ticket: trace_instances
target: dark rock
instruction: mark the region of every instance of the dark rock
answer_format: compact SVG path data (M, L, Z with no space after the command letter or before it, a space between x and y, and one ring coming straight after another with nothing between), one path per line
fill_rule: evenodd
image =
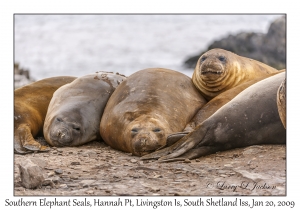
M195 56L188 58L183 64L188 68L195 68L197 62L200 56L207 51L211 49L218 48L224 49L245 57L251 58L260 61L277 69L282 69L286 68L286 17L282 16L271 23L267 34L248 32L242 32L236 35L229 35L228 37L217 40L210 44L206 50Z
M29 70L27 69L20 68L20 67L19 63L14 63L14 89L19 88L35 81L30 76Z
M61 169L56 169L55 172L57 174L62 174L63 172L63 170Z

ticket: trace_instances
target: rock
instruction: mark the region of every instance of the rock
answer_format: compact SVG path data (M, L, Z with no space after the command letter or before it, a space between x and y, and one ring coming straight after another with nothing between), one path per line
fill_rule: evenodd
M184 163L190 163L192 162L188 159L186 159L185 158Z
M42 185L42 184L45 179L46 175L42 169L41 168L41 167L31 161L30 159L26 158L26 159L21 161L19 165L19 169L20 173L21 183L25 188L32 189L36 188Z
M14 89L19 88L35 81L31 77L30 79L30 75L29 70L21 68L20 67L18 63L14 63Z
M64 189L68 188L67 184L63 184L59 185L59 188Z
M238 34L229 36L215 41L207 47L208 48L197 55L189 58L184 62L184 65L189 68L194 68L200 56L205 52L211 49L216 48L221 48L235 53L241 56L248 57L260 61L277 69L282 69L286 68L286 19L284 15L271 23L267 34L248 32L242 32Z
M79 182L79 186L80 185L83 187L88 187L97 180L81 180L83 181Z
M156 192L160 191L160 188L158 187L151 187L150 190L152 192Z
M135 159L131 159L130 162L132 163L136 163L139 162Z
M80 162L71 162L71 165L80 165Z
M55 172L57 174L62 174L63 172L63 170L61 169L56 169Z

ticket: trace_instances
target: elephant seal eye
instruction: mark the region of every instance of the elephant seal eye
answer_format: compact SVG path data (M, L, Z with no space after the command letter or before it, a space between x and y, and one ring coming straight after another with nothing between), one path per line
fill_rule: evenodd
M56 119L58 122L62 122L62 119L57 117Z
M161 130L162 129L156 128L152 131L155 132L160 132Z
M135 128L134 127L131 131L131 132L136 133L139 131Z
M219 59L221 61L225 61L227 59L223 56L219 56L218 60Z
M200 60L201 62L205 61L207 57L205 56L203 56Z
M78 127L73 127L74 130L79 131L80 131L80 128Z

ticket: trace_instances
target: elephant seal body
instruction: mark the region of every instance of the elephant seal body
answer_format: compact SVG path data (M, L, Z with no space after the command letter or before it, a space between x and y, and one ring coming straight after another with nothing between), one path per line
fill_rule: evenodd
M59 147L64 146L78 146L93 140L100 138L99 131L100 120L107 101L115 89L126 77L106 72L98 72L100 73L91 74L84 76L78 78L71 83L63 86L55 92L49 106L44 125L44 136L46 140L50 145Z
M186 125L200 108L207 102L193 85L191 79L184 74L171 70L159 68L140 70L128 77L128 79L121 84L112 95L108 102L103 115L100 126L100 132L103 139L106 143L115 149L131 153L137 156L140 156L151 152L165 145L167 136L172 133L182 131Z
M192 78L194 84L208 101L221 93L234 87L254 79L263 78L272 73L278 72L277 70L265 64L255 60L237 55L229 51L221 49L212 49L203 54L199 59L195 68Z
M60 76L62 77L54 77L43 79L20 88L16 89L14 92L14 147L15 153L24 154L34 151L44 151L48 149L40 145L34 138L39 134L37 133L42 133L43 126L48 107L53 94L58 88L64 85L73 81L77 77Z
M277 103L279 115L282 122L285 128L286 128L286 79L283 80L285 81L283 81L278 89L277 96Z
M195 158L219 151L259 144L284 144L286 141L286 131L281 122L277 108L277 91L279 86L285 77L285 73L283 72L256 83L243 91L202 123L193 131L171 146L143 157L141 159L157 158L161 157L160 160L169 160L176 157L183 158Z
M285 72L285 69L284 69L268 75L264 78L255 79L241 84L220 94L212 99L199 110L190 122L186 125L185 129L181 132L175 133L167 137L167 145L170 145L176 142L183 137L193 130L205 120L211 116L213 114L220 108L230 101L241 92L252 85L262 80L263 79L270 77L282 72Z

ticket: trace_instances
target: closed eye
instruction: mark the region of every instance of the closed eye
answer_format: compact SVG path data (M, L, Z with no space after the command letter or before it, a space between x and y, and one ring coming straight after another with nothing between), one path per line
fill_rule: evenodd
M56 119L58 122L62 122L62 119L57 117Z
M139 131L135 128L130 131L135 133Z
M218 60L219 59L221 61L225 61L227 59L223 56L219 56Z
M73 127L74 130L79 131L80 131L80 128L78 127Z
M160 132L161 130L162 129L156 128L152 131L155 132Z

